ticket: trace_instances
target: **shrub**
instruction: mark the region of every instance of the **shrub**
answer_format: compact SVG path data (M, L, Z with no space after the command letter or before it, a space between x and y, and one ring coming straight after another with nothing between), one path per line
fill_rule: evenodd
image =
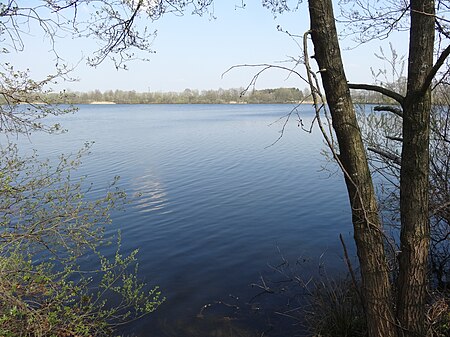
M120 252L120 234L115 256L109 259L100 252L102 246L109 242L104 235L104 226L110 223L109 211L124 201L125 195L112 184L103 198L91 200L86 197L87 187L83 178L74 178L75 169L81 164L81 157L90 149L88 144L76 155L60 157L57 165L53 166L47 161L39 160L36 153L24 158L20 156L16 146L9 145L0 151L0 336L100 336L111 335L118 326L152 312L164 301L157 287L149 290L137 278L136 250L124 257ZM85 270L82 261L85 257L98 262L97 267L92 270Z

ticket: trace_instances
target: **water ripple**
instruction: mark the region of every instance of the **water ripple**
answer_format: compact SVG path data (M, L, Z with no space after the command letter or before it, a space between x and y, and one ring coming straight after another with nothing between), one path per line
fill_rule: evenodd
M162 183L153 173L148 173L137 177L132 181L133 191L133 197L135 198L135 202L133 204L133 208L137 209L140 213L145 213L164 210L164 214L168 214L172 211L165 209L168 205L168 200L167 193Z

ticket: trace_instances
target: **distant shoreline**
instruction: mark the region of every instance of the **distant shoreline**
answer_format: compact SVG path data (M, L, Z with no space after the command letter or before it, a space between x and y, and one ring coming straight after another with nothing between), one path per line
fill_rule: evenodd
M294 105L307 104L312 104L312 100L310 91L306 89L302 90L295 88L276 88L256 90L247 90L244 88L236 88L232 89L202 90L203 91L187 89L182 92L142 92L118 90L110 90L103 92L97 90L86 92L77 92L47 93L42 95L42 99L47 102L66 104L85 104L100 105L123 104L228 104L232 105L255 104L290 104ZM384 100L380 95L354 92L354 104L362 103L377 104L381 102L388 104L393 102Z
M266 103L267 102L262 103L258 103L252 102L253 103L242 102L244 103L236 102L228 102L196 103L186 103L172 102L168 102L154 103L156 102L149 103L145 102L139 103L117 102L104 101L97 101L95 102L71 102L68 104L77 105L312 105L314 102L303 102L299 103L295 102L288 102ZM368 104L373 104L371 103L365 103ZM66 104L65 102L61 104Z
M117 104L117 103L110 101L93 101L95 102L91 102L88 104L102 105L113 104ZM77 104L76 102L75 104Z
M82 102L73 101L69 102L58 102L54 103L36 102L21 102L17 104L24 105L30 104L33 105L52 105L56 104L83 105L293 105L297 106L304 105L312 105L315 103L311 101L297 102L234 102L212 102L208 103L202 102L140 102L122 102L104 101ZM395 105L395 104L375 102L361 102L357 101L353 104L372 105Z

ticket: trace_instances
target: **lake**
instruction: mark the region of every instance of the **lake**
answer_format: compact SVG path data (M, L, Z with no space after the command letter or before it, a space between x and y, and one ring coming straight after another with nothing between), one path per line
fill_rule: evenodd
M95 141L91 155L86 157L80 171L93 186L90 196L101 195L105 187L116 175L120 176L119 186L128 193L129 202L123 211L114 212L109 234L121 229L124 252L139 248L140 275L150 286L159 285L167 300L154 314L127 327L127 333L138 336L219 335L205 330L218 328L215 319L222 316L239 321L240 329L251 331L260 336L265 327L240 319L236 308L228 306L224 315L218 301L244 306L259 290L250 284L259 282L282 258L291 261L308 261L300 270L305 276L316 272L323 260L329 273L345 271L339 237L341 232L354 256L350 210L342 176L321 152L325 147L317 128L310 134L300 129L297 115L293 114L284 129L283 137L277 142L285 121L282 117L292 110L293 105L81 105L77 113L56 118L70 131L61 135L34 134L23 146L37 148L42 157L78 151L85 141ZM297 110L304 125L308 127L314 117L311 105L303 105ZM200 324L197 315L205 304L215 304L201 312L205 317ZM205 327L201 324L209 319L213 322ZM267 315L263 313L261 321L268 321Z

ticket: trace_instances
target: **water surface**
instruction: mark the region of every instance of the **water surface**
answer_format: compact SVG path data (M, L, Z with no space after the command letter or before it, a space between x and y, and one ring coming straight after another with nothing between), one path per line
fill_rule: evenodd
M330 269L344 269L338 236L340 232L351 242L351 221L345 187L341 176L320 152L325 147L317 128L310 134L301 130L296 115L287 123L282 138L273 145L283 127L284 119L278 120L294 107L287 105L83 105L76 114L58 118L69 133L58 135L33 134L27 146L37 148L42 157L77 151L85 141L95 141L91 155L85 158L80 174L86 174L94 186L90 196L101 195L106 185L117 175L121 176L119 186L128 193L130 202L124 211L114 213L114 222L107 232L122 231L123 250L127 252L139 247L140 274L150 286L159 285L168 300L155 314L136 323L128 330L139 336L173 336L169 328L180 322L193 322L203 305L226 298L231 294L244 300L253 296L256 290L249 285L258 281L268 264L279 260L278 248L286 259L295 260L299 257L316 259L324 253ZM300 116L305 125L311 122L313 115L311 107L306 105L300 108Z

